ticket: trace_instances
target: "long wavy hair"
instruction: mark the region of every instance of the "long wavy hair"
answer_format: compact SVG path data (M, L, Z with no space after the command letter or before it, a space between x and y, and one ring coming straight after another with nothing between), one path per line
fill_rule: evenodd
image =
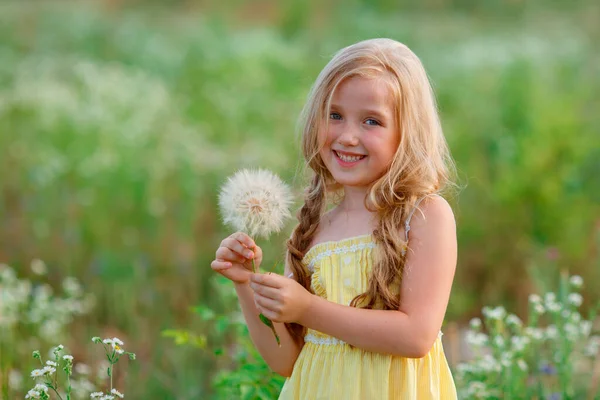
M391 39L373 39L360 42L340 50L320 73L310 92L301 116L302 150L307 166L314 173L309 185L305 190L304 203L297 215L299 222L287 243L287 262L296 280L311 292L311 275L302 261L312 242L327 204L328 195L339 193L340 187L334 180L319 154L324 142L332 97L336 89L344 80L355 76L382 79L388 84L394 104L394 116L400 138L399 145L386 173L371 184L365 202L366 208L377 214L377 223L373 235L376 245L373 267L369 277L367 291L354 298L350 306L372 309L398 309L401 301L399 290L404 269L407 244L403 236L404 222L418 199L424 196L442 191L450 182L453 165L439 119L436 102L428 77L420 60L407 46ZM303 338L307 328L297 324L286 324L295 339Z

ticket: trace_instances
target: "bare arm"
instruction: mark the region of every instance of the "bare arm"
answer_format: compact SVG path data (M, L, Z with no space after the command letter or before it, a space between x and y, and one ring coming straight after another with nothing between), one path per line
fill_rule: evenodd
M428 199L422 208L423 214L417 212L413 219L410 232L411 238L401 290L402 297L400 310L365 310L332 303L316 296L312 298L310 311L303 314L299 322L303 325L338 338L365 350L417 358L422 357L428 353L437 337L445 315L455 271L457 258L456 230L453 214L447 202L439 197Z
M302 348L304 343L299 343L294 341L291 335L283 323L274 322L274 326L281 340L281 347L278 346L271 330L259 320L259 315L260 311L256 308L254 300L254 292L250 287L248 283L235 285L236 290L242 311L248 327L252 341L263 358L272 370L282 376L290 376L297 358Z

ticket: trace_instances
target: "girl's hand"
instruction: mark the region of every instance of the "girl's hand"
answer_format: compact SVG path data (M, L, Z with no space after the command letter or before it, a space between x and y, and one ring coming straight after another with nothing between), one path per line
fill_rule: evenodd
M257 309L268 318L275 322L299 322L310 307L313 297L313 295L297 282L293 279L288 278L274 273L266 274L251 274L250 285L255 293L254 298Z
M235 283L244 284L248 282L253 270L253 266L252 259L254 258L257 271L262 261L262 249L246 234L242 232L237 232L224 239L220 245L216 252L216 258L211 262L211 267L214 271L218 272Z

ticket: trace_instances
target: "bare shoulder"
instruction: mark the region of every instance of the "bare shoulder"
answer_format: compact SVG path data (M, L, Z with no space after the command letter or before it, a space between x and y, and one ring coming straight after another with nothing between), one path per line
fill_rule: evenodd
M449 203L442 197L438 195L434 195L426 198L420 203L412 218L410 223L411 229L411 234L417 234L419 231L432 229L453 230L457 229L453 211Z

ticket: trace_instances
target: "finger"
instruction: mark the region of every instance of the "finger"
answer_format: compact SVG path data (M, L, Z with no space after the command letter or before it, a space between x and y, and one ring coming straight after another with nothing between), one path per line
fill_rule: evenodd
M232 263L227 261L219 260L213 260L211 264L211 268L216 271L218 271L230 268L231 266L232 268Z
M254 241L246 233L242 232L237 232L229 236L229 238L230 238L238 241L246 247L249 248L254 248L256 245Z
M272 312L277 312L281 309L280 303L272 299L262 296L259 294L255 294L254 296L255 304L265 310Z
M280 288L287 282L287 278L285 278L280 275L274 273L260 274L255 273L251 275L250 279L253 282L260 284L264 286L269 286L275 288Z
M250 286L254 291L254 292L259 294L265 297L276 300L280 298L280 293L278 289L268 286L263 285L256 283L252 282L251 281Z
M227 238L221 243L221 247L229 248L231 250L246 258L247 259L251 259L255 257L254 252L246 247L242 243L235 239L231 238Z
M226 247L221 247L217 250L216 255L216 259L222 260L239 263L244 263L248 261L248 259Z
M263 252L262 254L262 249L258 246L254 246L253 250L255 254L255 257L253 258L257 259L262 260Z

